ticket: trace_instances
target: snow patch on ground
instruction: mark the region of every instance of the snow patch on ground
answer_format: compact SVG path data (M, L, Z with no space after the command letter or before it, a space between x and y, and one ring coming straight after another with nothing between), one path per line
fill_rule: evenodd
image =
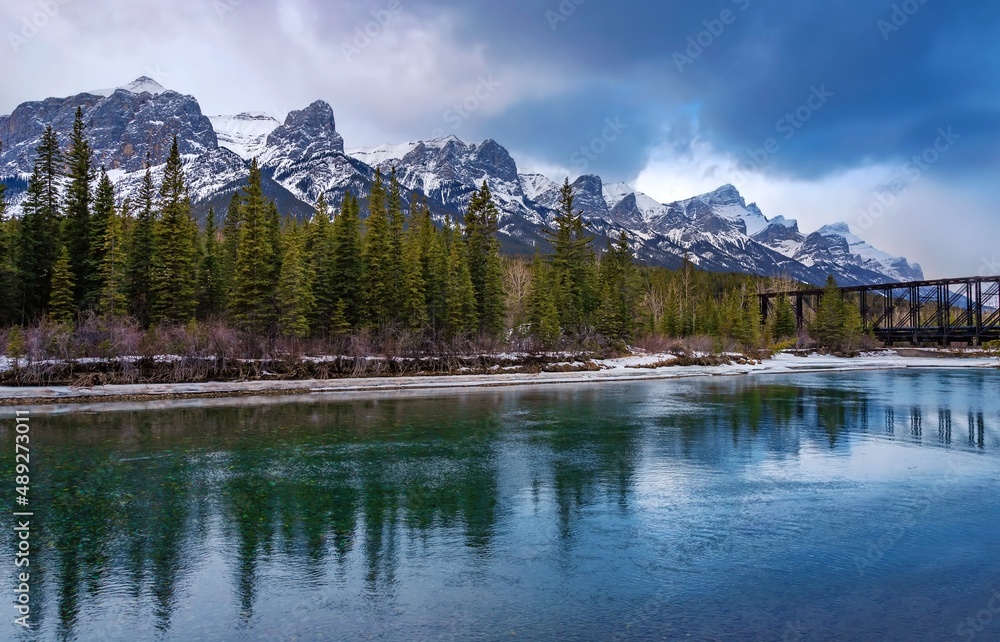
M849 358L815 354L804 357L783 353L757 364L644 368L633 367L671 361L674 355L651 354L613 359L595 360L601 370L577 372L547 372L536 374L507 374L436 376L420 376L323 380L222 382L209 383L119 385L78 388L66 386L24 387L0 387L0 399L18 399L29 405L32 400L99 400L133 396L167 399L171 395L220 395L335 394L476 388L483 387L593 383L667 379L698 376L723 376L915 368L1000 368L1000 357L956 358L922 357L902 357L890 351ZM45 412L64 412L68 408L47 404Z

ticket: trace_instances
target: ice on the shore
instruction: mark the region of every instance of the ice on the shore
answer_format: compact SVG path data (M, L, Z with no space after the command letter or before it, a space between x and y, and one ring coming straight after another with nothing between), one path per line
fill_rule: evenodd
M19 399L29 406L32 399L52 403L61 400L83 401L132 397L167 398L171 396L200 395L336 394L466 388L648 380L703 376L759 375L804 372L915 368L1000 368L1000 357L985 356L968 358L940 357L904 357L890 351L847 358L815 354L804 357L783 353L758 363L705 366L681 366L639 367L666 363L676 357L666 354L653 354L612 359L594 360L601 370L568 372L547 372L532 374L499 372L485 375L454 375L332 379L328 380L299 380L117 385L86 387L56 386L28 387L0 387L0 399Z

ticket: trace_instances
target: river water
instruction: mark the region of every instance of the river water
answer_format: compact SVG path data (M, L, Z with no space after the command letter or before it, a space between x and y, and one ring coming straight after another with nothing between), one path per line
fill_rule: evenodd
M231 400L87 413L37 414L31 425L31 632L13 624L15 534L7 527L0 536L5 604L0 639L106 641L377 640L999 640L1000 632L1000 371L996 370L912 370L716 378L334 398ZM10 409L0 432L5 453L15 452ZM6 516L14 511L12 481L0 501ZM13 479L13 456L3 466Z

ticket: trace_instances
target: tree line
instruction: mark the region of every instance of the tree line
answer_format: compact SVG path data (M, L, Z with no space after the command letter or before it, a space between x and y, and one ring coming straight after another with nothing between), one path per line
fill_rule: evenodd
M265 197L258 161L251 161L247 184L233 195L222 217L210 208L202 226L196 224L176 138L173 143L158 186L148 165L135 197L119 200L105 168L95 169L82 113L78 108L66 150L61 149L55 130L47 126L40 142L19 218L8 217L0 226L0 328L50 322L71 327L87 316L132 320L145 328L220 320L254 336L308 339L350 336L360 332L407 332L425 338L430 346L463 339L496 346L525 339L540 347L621 345L645 337L715 337L722 345L757 346L797 335L790 304L784 299L766 326L762 325L756 293L768 285L763 277L703 272L686 260L681 270L639 267L624 231L598 253L566 180L548 237L551 251L528 258L500 256L499 211L486 182L473 194L460 224L448 218L437 225L426 201L413 196L406 204L394 168L387 178L376 169L364 219L358 197L348 192L335 212L321 195L308 221L282 217L275 202ZM0 208L4 207L4 186L0 183ZM833 322L821 321L819 326L825 333Z

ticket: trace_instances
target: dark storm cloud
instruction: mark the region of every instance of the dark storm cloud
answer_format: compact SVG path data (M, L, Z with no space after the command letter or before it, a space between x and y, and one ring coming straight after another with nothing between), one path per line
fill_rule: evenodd
M937 167L941 173L996 169L1000 84L994 81L1000 60L1000 7L984 0L951 4L936 0L845 0L834 3L791 3L784 0L711 0L704 2L626 2L606 0L369 0L361 2L306 0L198 0L182 3L60 0L50 27L15 51L7 67L22 79L6 93L0 111L8 111L20 101L126 82L139 74L156 75L164 84L196 95L209 112L261 109L274 113L300 107L320 97L329 101L357 145L424 136L449 126L449 109L492 73L501 84L495 95L449 131L469 141L493 138L546 164L587 170L618 177L637 174L653 149L668 149L683 157L695 136L745 162L772 148L759 169L807 179L874 162L901 163L933 144L939 128L950 128L962 137ZM0 10L4 33L19 33L22 19L36 11L40 0L13 0ZM626 127L610 132L608 119ZM830 96L820 103L816 91Z
M488 55L529 66L536 61L556 62L575 89L562 102L575 102L572 108L547 101L534 105L528 101L476 129L502 140L530 139L533 153L548 147L547 161L564 162L566 149L574 149L593 121L613 112L642 134L620 141L602 162L627 171L644 157L644 149L660 144L664 116L696 105L697 130L721 149L743 158L773 137L782 149L769 160L768 169L809 178L870 161L889 161L912 156L933 143L938 127L951 127L964 138L941 168L961 171L997 161L995 151L1000 133L1000 84L992 81L1000 56L1000 7L990 2L947 3L930 0L851 0L835 3L791 3L772 0L716 0L712 2L612 2L602 0L498 3L478 0L456 4L439 0L413 0L414 10L430 16L443 11L457 17L451 35L468 44L485 44ZM801 109L817 87L833 94L821 109ZM524 133L528 119L534 132L530 137Z

